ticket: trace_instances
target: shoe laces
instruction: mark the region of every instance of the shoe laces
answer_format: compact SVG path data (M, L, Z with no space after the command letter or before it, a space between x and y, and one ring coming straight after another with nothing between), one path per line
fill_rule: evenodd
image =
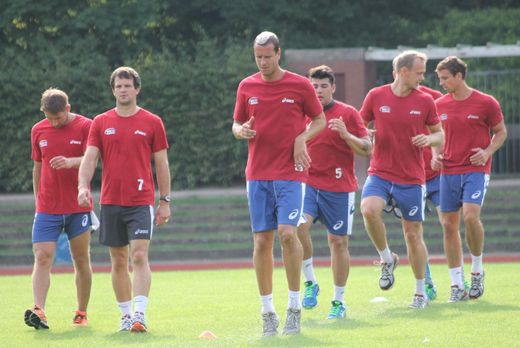
M268 312L270 313L265 313L262 315L264 331L269 332L276 331L277 327L276 313Z
M334 300L336 301L332 301L332 306L330 312L331 315L338 316L342 310L342 304L340 301Z
M315 293L316 286L317 286L316 284L311 282L312 281L307 281L309 282L305 282L305 286L304 297L313 297Z
M471 288L476 289L480 288L481 284L482 275L479 273L477 274L472 274L471 277Z
M73 322L78 323L79 323L84 319L86 319L88 313L77 310L75 311L75 315L73 321Z
M298 318L299 310L288 309L287 311L286 328L297 328L298 326Z
M456 301L460 299L461 297L459 294L462 292L460 291L465 291L456 286L452 286L451 288L450 301Z

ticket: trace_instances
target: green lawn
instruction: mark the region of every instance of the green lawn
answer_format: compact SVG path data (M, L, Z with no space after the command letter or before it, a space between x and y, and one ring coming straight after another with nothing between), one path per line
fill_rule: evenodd
M303 312L301 336L262 338L258 295L253 269L237 270L182 272L154 272L148 312L149 334L117 333L119 315L112 292L109 274L95 274L89 314L90 326L86 328L73 328L70 324L75 304L72 274L53 275L46 311L51 329L47 331L37 331L23 324L23 311L32 304L30 276L0 276L0 287L2 291L3 329L0 335L0 347L117 347L121 346L141 347L325 347L511 347L520 345L520 307L517 296L519 263L504 264L486 264L486 293L481 300L455 304L446 303L449 285L446 265L433 265L432 271L439 290L439 297L425 310L417 311L406 308L413 294L414 284L409 266L399 266L396 271L396 285L388 292L380 291L377 284L379 272L377 267L352 267L347 291L348 319L340 321L325 320L332 294L331 276L329 268L317 268L316 273L322 289L317 309ZM275 305L283 321L287 297L284 269L275 269ZM198 335L205 330L210 330L219 337L215 340L198 339ZM370 303L371 299L384 296L389 302Z

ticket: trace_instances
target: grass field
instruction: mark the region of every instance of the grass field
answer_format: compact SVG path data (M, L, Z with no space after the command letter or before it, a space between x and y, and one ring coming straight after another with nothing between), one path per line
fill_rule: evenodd
M117 333L119 314L113 295L109 273L95 273L89 313L89 328L73 328L70 324L75 304L72 274L53 275L46 311L51 329L47 331L37 331L23 324L23 311L32 305L30 276L0 276L0 287L2 295L2 329L0 336L1 347L175 347L423 347L512 347L520 345L520 306L517 293L519 282L518 273L520 264L515 263L486 264L486 291L483 299L457 304L446 304L449 286L446 265L433 265L432 270L439 292L439 297L426 310L418 311L407 308L413 294L414 284L409 265L396 268L396 286L386 293L378 289L379 267L352 267L347 290L348 319L339 321L326 321L332 292L330 269L317 267L316 273L322 289L319 299L320 303L316 309L303 312L301 335L262 338L257 289L253 269L240 270L159 272L154 273L148 313L149 334ZM275 304L283 325L287 296L284 269L276 268L275 273ZM219 337L214 340L198 339L199 334L208 329ZM370 303L371 299L384 296L389 302Z

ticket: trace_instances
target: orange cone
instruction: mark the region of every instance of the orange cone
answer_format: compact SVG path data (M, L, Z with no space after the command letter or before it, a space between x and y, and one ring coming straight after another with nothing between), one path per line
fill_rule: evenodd
M206 330L202 332L198 337L202 339L215 339L218 337L215 334L208 330Z

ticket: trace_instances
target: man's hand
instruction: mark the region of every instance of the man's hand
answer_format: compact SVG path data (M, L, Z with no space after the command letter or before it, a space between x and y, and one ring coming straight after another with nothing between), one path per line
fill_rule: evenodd
M241 139L251 139L256 135L256 131L253 128L254 120L254 116L252 116L248 121L242 124L239 132L238 133L238 137Z
M293 153L295 168L296 171L302 171L309 168L311 163L311 159L307 151L306 140L303 133L295 139Z
M431 141L428 135L423 134L419 134L411 138L413 146L414 145L420 147L424 147L429 146L431 145Z
M71 160L70 159L63 156L58 156L54 157L49 161L51 168L59 170L60 169L66 169L73 168L73 164Z
M155 218L155 222L156 226L160 226L166 224L169 220L171 213L170 204L166 202L160 201L159 205L157 208L157 210Z
M78 202L79 206L84 207L91 207L91 193L89 189L87 188L79 188L78 191Z
M491 155L485 150L481 148L474 148L470 150L475 153L470 157L470 161L472 165L483 166L485 166Z

